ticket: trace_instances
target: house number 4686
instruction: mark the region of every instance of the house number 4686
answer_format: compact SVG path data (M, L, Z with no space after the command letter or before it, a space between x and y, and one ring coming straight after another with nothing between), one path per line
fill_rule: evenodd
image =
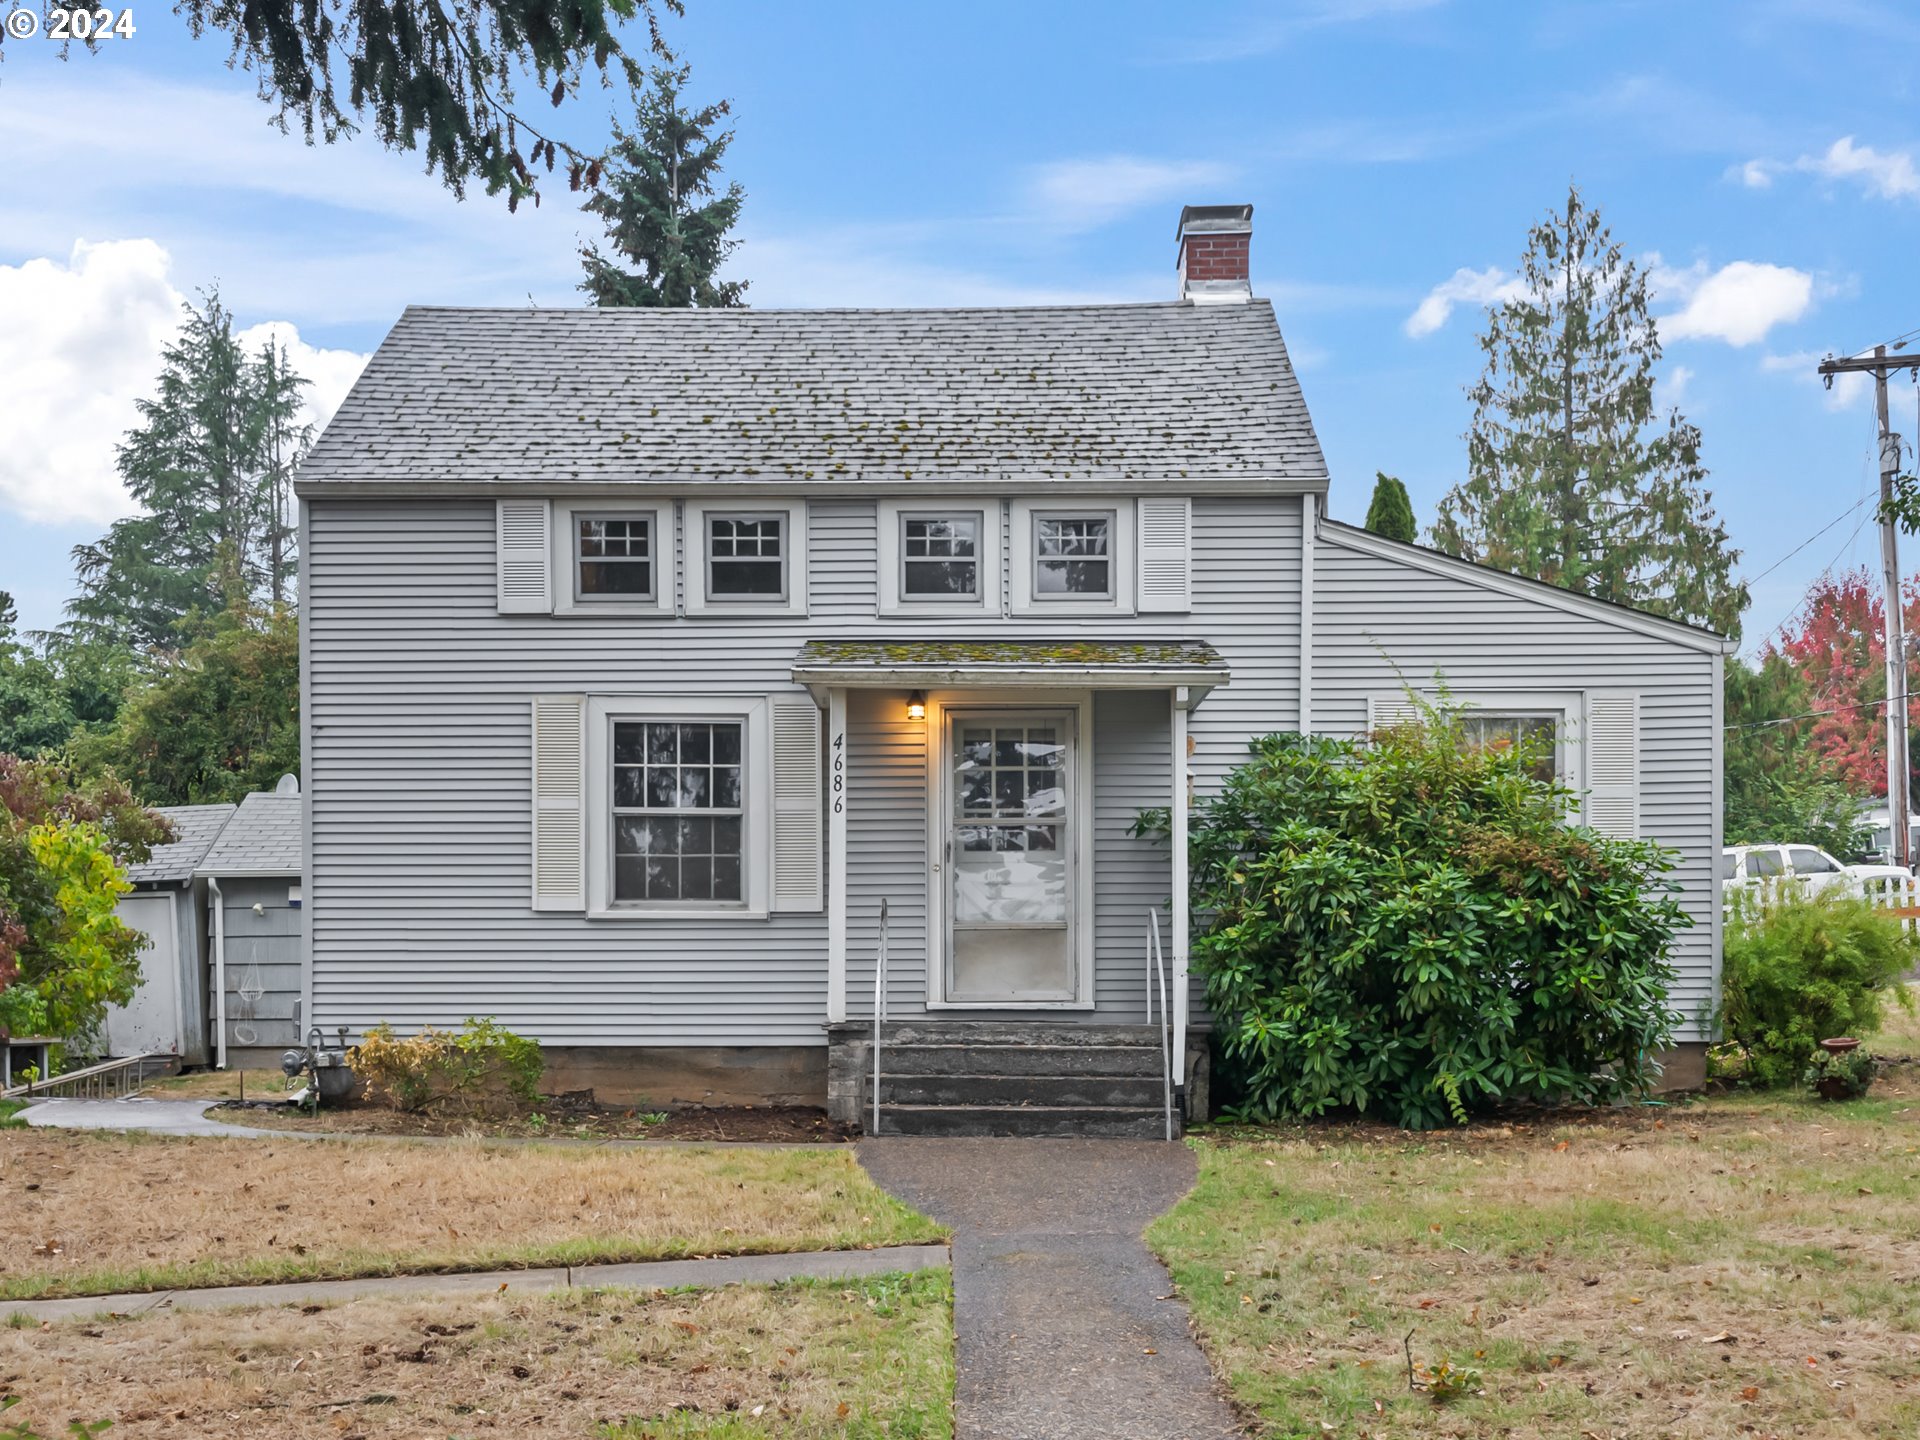
M836 814L844 813L845 769L845 733L836 733L832 740L831 777L832 811Z

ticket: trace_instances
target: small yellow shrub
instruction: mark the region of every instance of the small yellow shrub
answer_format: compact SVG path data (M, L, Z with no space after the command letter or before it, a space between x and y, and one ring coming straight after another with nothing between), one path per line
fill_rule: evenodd
M469 1017L457 1033L428 1027L415 1035L402 1037L387 1022L373 1028L349 1054L347 1062L372 1097L404 1112L475 1114L501 1112L535 1104L544 1061L538 1042L501 1027L490 1018Z

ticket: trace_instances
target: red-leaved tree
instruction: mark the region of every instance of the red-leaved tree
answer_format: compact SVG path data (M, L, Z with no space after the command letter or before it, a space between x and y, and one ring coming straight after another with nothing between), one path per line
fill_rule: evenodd
M1887 695L1884 664L1883 605L1877 580L1864 567L1817 581L1801 613L1768 648L1788 658L1806 682L1812 709L1831 712L1812 720L1812 746L1861 795L1886 796L1884 701ZM1905 623L1911 637L1920 625L1920 576L1902 584ZM1914 694L1915 669L1910 659L1907 694ZM1910 726L1916 712L1913 700L1905 702Z

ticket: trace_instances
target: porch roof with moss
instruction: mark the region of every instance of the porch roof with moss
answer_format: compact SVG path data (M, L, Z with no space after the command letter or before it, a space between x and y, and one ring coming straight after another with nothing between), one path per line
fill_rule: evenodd
M889 640L819 640L803 646L791 671L795 680L817 690L836 687L909 688L1004 686L1153 689L1194 688L1202 691L1229 683L1230 671L1224 656L1201 641L1057 640L1023 641L905 638Z

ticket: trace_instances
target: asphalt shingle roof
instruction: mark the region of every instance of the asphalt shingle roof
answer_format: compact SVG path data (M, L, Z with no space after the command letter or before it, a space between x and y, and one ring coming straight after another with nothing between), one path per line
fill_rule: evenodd
M237 807L231 803L154 807L156 812L172 822L177 839L154 848L148 862L127 866L127 878L136 883L163 883L184 881L192 876Z
M215 876L253 874L298 875L303 869L302 808L301 796L261 792L246 795L198 867L198 873Z
M378 485L688 481L816 482L824 487L946 481L1176 481L1191 476L1323 488L1327 468L1269 302L1152 304L922 310L407 309L377 351L300 470L302 491L348 482Z
M915 666L937 667L997 665L1010 666L1059 665L1077 667L1194 667L1226 671L1228 662L1209 644L1198 641L998 641L931 639L814 641L803 646L795 662L796 670L818 667L887 669Z

